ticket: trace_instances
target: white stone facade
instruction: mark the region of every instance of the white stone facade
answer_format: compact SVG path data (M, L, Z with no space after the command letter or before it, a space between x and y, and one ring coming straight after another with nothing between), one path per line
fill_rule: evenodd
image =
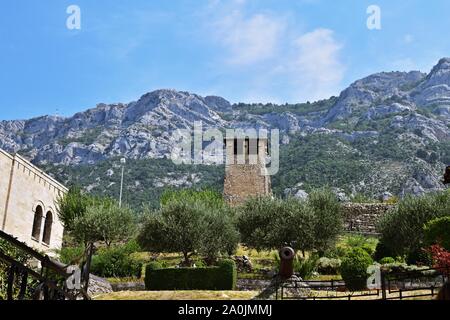
M62 244L63 230L63 224L59 221L56 210L56 200L68 191L67 188L49 176L32 164L17 154L13 156L0 149L0 229L32 247L40 251L53 255L54 250L60 249Z

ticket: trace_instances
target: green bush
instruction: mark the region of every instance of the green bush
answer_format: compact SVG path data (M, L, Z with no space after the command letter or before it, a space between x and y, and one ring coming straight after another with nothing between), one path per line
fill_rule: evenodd
M379 241L376 247L374 255L374 260L380 262L383 258L388 257L395 255L393 251L388 248L384 243L383 241Z
M409 196L405 198L392 210L381 218L377 226L378 231L382 234L382 240L388 249L394 253L389 256L405 255L420 249L424 244L425 233L422 227L432 220L444 216L448 216L450 204L450 192L445 192L430 194L420 197Z
M360 248L353 248L347 255L342 262L341 269L341 274L344 281L348 290L355 291L365 290L367 287L367 281L368 277L367 270L369 266L373 264L373 261L369 254L364 250Z
M77 246L75 247L65 247L61 249L58 253L59 253L59 260L63 263L70 265L77 265L80 260L84 257L85 250L84 246Z
M427 266L431 266L433 265L433 261L431 253L428 252L421 248L418 248L411 252L409 252L406 258L406 263L409 265Z
M94 274L101 277L141 277L143 262L137 259L133 258L132 254L139 251L139 247L135 242L131 242L125 245L108 248L102 248L92 257L91 272Z
M234 290L236 286L237 276L236 266L234 261L226 260L219 263L218 266L197 268L181 268L159 269L157 264L150 264L146 266L145 281L146 290L154 291L175 290Z
M380 264L384 265L388 264L392 264L396 262L397 261L393 258L391 257L385 257L380 260Z
M323 257L319 259L317 269L320 274L327 275L336 275L340 273L340 269L342 262L340 259L336 259L332 258Z
M346 254L354 248L360 248L367 252L370 256L373 256L376 250L376 247L379 241L376 238L372 237L367 237L360 235L347 235L349 236L345 236L344 241L343 239L341 246L345 247L345 254Z
M317 255L313 255L307 258L300 258L297 256L294 261L294 271L296 275L305 280L305 279L310 279L317 270L318 260L319 259Z
M161 263L157 262L151 262L147 264L146 265L146 270L156 270L163 269L164 267Z
M450 216L446 216L432 220L426 224L424 228L425 236L425 242L427 246L432 246L430 245L438 244L442 246L445 250L450 250Z

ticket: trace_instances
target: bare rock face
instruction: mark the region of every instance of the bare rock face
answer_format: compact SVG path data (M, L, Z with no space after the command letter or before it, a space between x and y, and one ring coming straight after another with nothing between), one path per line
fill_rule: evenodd
M425 80L411 93L412 97L416 104L424 106L437 105L446 106L450 106L450 58L442 58L427 76Z

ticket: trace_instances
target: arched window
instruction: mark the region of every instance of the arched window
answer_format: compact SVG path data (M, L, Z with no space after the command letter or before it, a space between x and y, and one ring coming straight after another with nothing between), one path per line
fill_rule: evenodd
M42 220L43 216L43 210L41 206L39 204L36 208L34 218L32 230L32 237L37 240L39 240L40 236Z
M44 227L43 237L42 242L48 245L50 244L53 219L52 213L49 210L46 215Z

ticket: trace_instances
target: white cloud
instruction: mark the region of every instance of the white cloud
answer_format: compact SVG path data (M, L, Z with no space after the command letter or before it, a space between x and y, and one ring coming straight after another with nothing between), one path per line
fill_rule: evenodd
M234 88L234 94L242 101L247 101L251 98L254 102L283 101L295 102L308 100L312 101L327 98L340 92L345 71L345 67L341 60L340 54L343 46L335 37L333 30L321 28L310 31L302 31L297 22L291 19L290 15L281 15L268 11L252 11L246 5L245 0L235 0L228 2L217 0L210 0L210 6L205 16L208 27L207 33L215 39L222 49L218 56L212 57L212 61L216 60L215 67L224 80L224 75L228 75L229 79L238 79L239 86L234 87L237 83L232 80L223 84L225 88L230 85Z
M334 37L334 31L320 28L308 33L303 34L294 41L294 45L296 52L292 62L292 66L289 66L294 74L293 79L299 85L299 92L308 96L308 99L313 100L319 99L330 96L337 93L345 72L345 67L340 60L340 53L342 46Z
M227 62L234 65L248 65L258 63L273 57L275 53L284 28L283 22L265 14L256 14L246 18L240 10L234 10L232 13L222 18L216 25L218 31L216 35L222 45L227 51Z

